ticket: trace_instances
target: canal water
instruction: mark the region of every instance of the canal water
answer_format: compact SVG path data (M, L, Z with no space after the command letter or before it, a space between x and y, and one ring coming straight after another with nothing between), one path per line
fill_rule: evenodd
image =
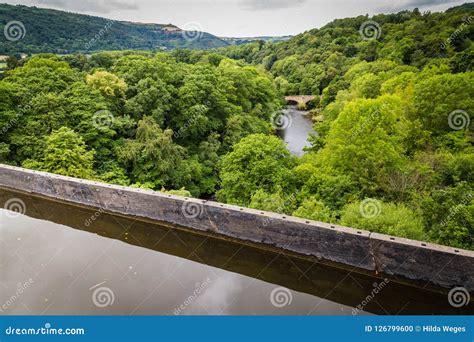
M300 156L304 155L304 147L309 146L308 138L310 133L314 133L313 128L312 130L313 124L308 112L298 110L296 105L288 105L282 112L286 118L284 128L278 131L279 136L285 141L289 150L293 155Z
M382 278L325 264L319 260L305 259L260 247L193 233L179 227L172 227L114 215L0 189L0 207L18 208L24 215L0 208L0 315L71 315L75 314L100 315L241 315L328 315L409 314L464 313L450 307L444 294L391 281L387 282ZM378 293L373 299L367 299L377 287Z

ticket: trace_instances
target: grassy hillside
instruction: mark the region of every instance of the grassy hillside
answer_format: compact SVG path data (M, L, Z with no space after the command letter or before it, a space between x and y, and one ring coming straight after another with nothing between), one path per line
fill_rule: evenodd
M228 44L217 37L207 33L200 33L195 38L194 33L189 33L189 38L181 31L169 31L165 27L176 28L171 25L153 24L144 24L109 20L105 18L96 17L48 9L43 9L18 5L14 6L0 3L0 32L4 31L5 25L12 21L18 21L22 23L26 32L22 39L15 41L9 41L2 36L0 43L0 54L49 52L58 53L84 52L101 50L150 49L158 49L184 47L204 49L220 47Z

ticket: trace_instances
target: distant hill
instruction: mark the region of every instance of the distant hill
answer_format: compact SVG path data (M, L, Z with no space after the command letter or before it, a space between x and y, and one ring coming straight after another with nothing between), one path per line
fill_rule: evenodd
M458 12L469 11L474 9L474 3L470 2L472 3L467 3L451 8L447 10L446 9L446 13Z
M0 38L0 54L49 52L56 53L87 52L102 50L120 50L137 49L150 50L180 48L190 48L205 49L221 47L230 44L217 37L208 33L201 32L183 31L179 28L170 24L146 24L111 20L104 18L49 9L45 9L20 5L14 6L0 3L0 32L3 33L6 25L15 21L19 22L10 27L12 34L24 34L24 38L14 41L10 41L2 34Z
M291 36L260 36L256 37L222 37L220 38L231 45L238 45L245 44L257 41L263 41L278 42L287 40L293 37Z

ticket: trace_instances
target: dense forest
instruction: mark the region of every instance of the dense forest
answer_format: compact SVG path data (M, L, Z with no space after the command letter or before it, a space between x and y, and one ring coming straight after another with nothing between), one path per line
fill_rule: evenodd
M167 53L129 51L96 53L89 57L80 54L63 56L41 54L19 61L11 59L0 85L0 162L67 175L206 198L216 197L219 201L463 248L473 249L474 219L474 151L470 117L474 110L473 32L474 12L472 3L441 13L421 13L417 10L394 14L336 20L320 29L307 32L281 43L259 42L210 51L177 49ZM316 118L311 145L303 157L292 156L282 140L276 136L272 119L281 107L284 94L317 94L309 107ZM360 28L369 20L372 25L371 36Z
M158 24L146 24L127 22L49 9L45 9L20 5L14 6L0 3L0 32L4 32L5 26L11 22L21 22L21 26L16 27L17 33L11 28L13 34L18 34L24 38L16 40L4 40L0 41L0 54L33 53L41 53L48 52L62 54L77 52L82 52L106 50L125 50L132 49L155 50L178 48L191 48L206 49L230 45L217 37L205 32L191 32L195 30L202 30L199 26L190 25L190 32L174 31L177 27L172 25Z
M339 90L348 88L347 80L343 79L344 74L353 66L361 61L373 62L379 59L385 59L404 65L409 65L420 69L434 62L444 61L455 72L462 72L473 69L474 53L472 45L474 34L474 3L471 3L452 8L444 13L421 13L418 9L391 14L382 14L369 18L365 16L335 20L321 28L308 31L282 43L260 42L238 46L232 46L218 51L233 59L242 59L249 63L262 65L274 75L280 91L286 94L322 94L323 106L332 101Z
M0 84L2 112L1 127L13 126L2 136L1 150L2 160L29 167L86 178L95 178L120 184L130 184L156 189L187 189L195 196L214 194L218 184L217 165L220 155L226 152L245 135L256 133L272 134L268 115L277 108L278 100L276 89L269 75L253 66L243 66L232 60L209 56L209 61L193 64L183 63L171 54L104 53L95 55L88 60L81 56L57 57L53 55L38 55L28 59L24 65L9 71Z

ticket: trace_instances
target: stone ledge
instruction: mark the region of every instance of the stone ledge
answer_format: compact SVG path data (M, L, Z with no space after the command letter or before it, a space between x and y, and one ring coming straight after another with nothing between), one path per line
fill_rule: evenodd
M210 232L235 239L257 243L362 269L406 278L445 287L463 286L470 291L474 292L474 252L379 234L361 230L231 205L173 195L147 190L120 186L63 176L4 165L0 165L0 187L18 190L59 200L104 210L109 212L141 217L178 225L204 232Z

